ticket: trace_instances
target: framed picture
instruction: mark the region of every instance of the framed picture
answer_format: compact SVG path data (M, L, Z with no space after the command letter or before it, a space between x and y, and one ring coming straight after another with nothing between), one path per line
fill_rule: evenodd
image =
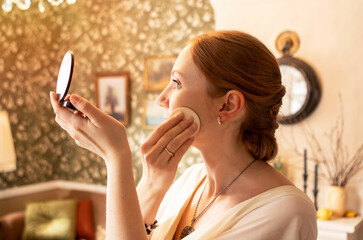
M156 104L157 103L153 100L144 100L143 105L143 127L147 129L153 129L162 123L166 120L163 115L164 111L163 108Z
M161 91L169 84L172 68L177 57L175 56L170 56L168 57L164 57L154 58L150 57L145 59L144 74L144 89L147 91Z
M129 93L128 89L129 85L129 78L128 73L96 73L94 78L95 80L95 96L96 104L100 109L121 122L126 126L129 124Z

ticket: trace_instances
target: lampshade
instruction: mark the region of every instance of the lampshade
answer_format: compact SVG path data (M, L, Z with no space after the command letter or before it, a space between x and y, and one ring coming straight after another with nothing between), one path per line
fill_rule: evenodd
M0 111L0 172L3 172L12 171L16 169L16 157L14 145L11 131L9 119L8 114L6 111Z

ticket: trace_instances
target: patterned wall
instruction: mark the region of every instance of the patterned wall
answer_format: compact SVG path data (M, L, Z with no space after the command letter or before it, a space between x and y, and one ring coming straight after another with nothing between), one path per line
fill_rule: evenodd
M79 0L73 5L61 4L58 8L48 6L44 13L40 13L34 4L29 10L23 12L15 8L10 14L0 10L0 110L8 110L17 156L17 170L9 173L0 173L0 189L56 179L102 184L106 184L106 170L103 160L94 154L80 148L72 140L54 121L54 116L49 101L49 91L55 89L59 65L65 52L71 49L75 54L75 71L70 92L79 94L94 102L94 85L93 74L100 72L129 72L131 83L131 124L127 129L133 156L135 177L136 181L142 176L139 146L151 132L142 127L143 99L154 98L157 94L146 94L143 87L144 58L152 56L168 56L177 54L188 39L214 28L214 14L208 0L106 0L95 0L91 1ZM178 173L199 159L196 149L191 149L183 159Z

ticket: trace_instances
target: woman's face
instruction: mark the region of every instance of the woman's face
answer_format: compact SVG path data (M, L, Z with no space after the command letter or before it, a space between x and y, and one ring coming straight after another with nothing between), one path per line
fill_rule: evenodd
M158 97L156 101L158 105L162 106L164 109L164 117L168 118L174 109L180 107L187 107L195 111L199 116L201 123L199 134L210 120L217 121L217 109L212 97L208 94L207 89L208 83L205 77L194 63L190 49L190 45L189 45L183 49L179 55L174 65L172 70L170 83Z

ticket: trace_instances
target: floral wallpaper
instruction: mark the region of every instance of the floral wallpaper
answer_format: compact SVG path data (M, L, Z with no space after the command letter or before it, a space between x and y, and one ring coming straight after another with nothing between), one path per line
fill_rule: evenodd
M148 57L167 56L176 55L183 47L185 42L195 36L214 29L214 13L208 0L111 0L107 1L99 0L90 1L78 0L74 5L61 4L59 7L47 6L44 13L40 13L34 3L28 11L22 11L14 7L13 12L7 13L0 10L0 110L6 110L9 114L17 158L17 170L6 173L0 173L0 189L57 179L100 184L106 184L106 170L103 160L94 154L78 147L70 137L55 123L53 114L49 101L49 90L55 90L59 65L66 51L71 49L75 55L75 68L70 92L80 94L94 103L94 81L93 77L95 73L128 72L130 77L131 122L127 129L133 156L135 180L139 181L142 171L139 147L151 132L142 127L143 100L157 97L157 93L146 93L143 88L144 59ZM182 161L178 174L191 164L200 160L198 152L194 149L190 149Z

